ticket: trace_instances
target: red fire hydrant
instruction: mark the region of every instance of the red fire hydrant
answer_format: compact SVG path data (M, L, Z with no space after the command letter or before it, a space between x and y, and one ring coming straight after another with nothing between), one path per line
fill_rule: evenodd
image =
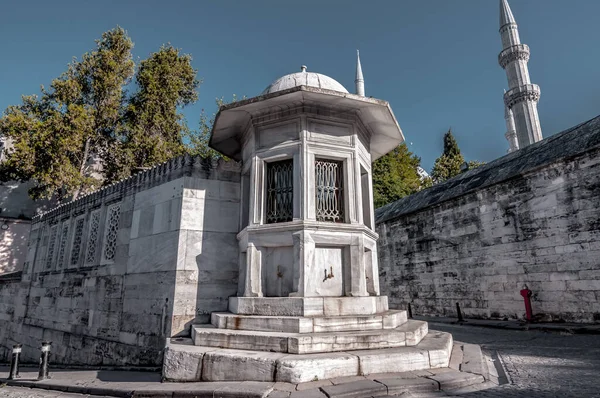
M525 285L524 289L520 290L520 293L524 300L526 312L526 318L528 322L531 322L532 318L532 312L531 301L532 291L528 289L527 285Z

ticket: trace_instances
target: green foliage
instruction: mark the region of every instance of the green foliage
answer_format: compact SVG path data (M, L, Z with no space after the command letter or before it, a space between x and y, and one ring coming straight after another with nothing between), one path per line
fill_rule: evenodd
M213 113L210 119L203 108L200 118L199 128L195 131L188 130L185 135L185 147L186 152L192 155L198 155L204 158L216 159L221 158L228 159L220 153L209 147L210 134L216 117L216 113ZM237 96L234 94L231 101L227 102L222 98L217 98L215 101L217 109L224 105L238 101ZM245 95L242 100L246 98Z
M465 162L460 150L451 130L449 130L444 136L444 150L442 155L435 161L431 176L434 183L439 183L447 180L461 173L461 165Z
M469 170L473 169L485 164L485 162L475 161L470 161L466 163L461 153L457 143L450 129L444 136L444 150L442 155L436 160L431 174L432 178L432 183L439 183L447 180Z
M198 80L189 55L181 54L179 50L169 45L162 47L139 64L137 74L132 56L133 43L124 29L118 27L103 34L93 51L84 54L80 60L74 59L63 74L52 82L48 91L42 87L41 96L23 96L21 105L7 107L0 121L0 135L7 139L6 159L0 166L0 181L33 181L30 196L37 199L55 197L61 200L73 197L128 176L134 171L151 166L183 153L187 149L183 139L190 132L179 109L197 100ZM92 167L96 157L102 160L102 175L95 173ZM128 97L126 89L135 76L136 91Z
M420 164L420 158L410 152L405 142L389 153L375 161L372 166L374 204L376 208L380 207L384 205L416 192L423 188L423 183L416 169Z
M116 144L104 159L104 165L108 179L113 180L129 176L132 172L152 166L184 153L185 149L183 139L189 129L179 109L198 100L197 89L200 83L196 78L197 71L191 65L191 56L180 53L178 49L171 46L162 46L159 51L151 54L149 58L141 62L136 77L138 90L129 100L125 110L122 134L117 137Z
M34 181L34 185L29 192L32 198L46 198L55 196L60 200L99 187L100 181L92 175L90 160L95 150L100 151L118 120L123 96L122 87L133 74L133 62L131 58L132 43L123 29L118 27L103 34L102 39L96 42L96 48L93 52L84 54L81 61L74 60L60 77L52 81L49 91L42 87L42 96L23 96L21 105L8 107L0 121L0 134L8 140L10 149L6 151L6 160L0 167L0 180Z
M486 162L485 162L474 160L470 161L466 164L468 165L467 170L471 170L486 164Z

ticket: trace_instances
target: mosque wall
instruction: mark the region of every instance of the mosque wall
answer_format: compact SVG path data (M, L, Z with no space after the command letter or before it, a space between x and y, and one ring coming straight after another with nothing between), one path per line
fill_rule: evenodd
M381 293L389 296L390 306L405 308L410 302L414 315L456 316L456 302L467 317L523 319L526 312L520 290L526 286L533 292L532 301L534 315L539 319L551 321L600 322L600 117L499 159L488 165L377 210Z
M31 363L37 360L42 339L53 341L53 363L117 366L159 366L166 338L188 334L190 324L208 322L210 312L227 309L228 296L236 294L238 279L237 238L239 215L239 168L234 162L218 162L192 157L177 158L77 200L58 207L33 219L21 277L0 278L0 360L8 360L12 344L23 343L23 359Z

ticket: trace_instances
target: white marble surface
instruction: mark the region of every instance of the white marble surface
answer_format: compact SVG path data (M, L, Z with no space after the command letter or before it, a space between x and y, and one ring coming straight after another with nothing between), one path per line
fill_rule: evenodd
M358 357L350 353L329 353L327 354L297 355L288 355L278 360L276 381L296 383L335 378L335 377L354 376L359 375L359 361Z
M203 381L274 381L276 366L276 361L281 358L285 357L286 354L266 352L220 349L206 353L203 358Z

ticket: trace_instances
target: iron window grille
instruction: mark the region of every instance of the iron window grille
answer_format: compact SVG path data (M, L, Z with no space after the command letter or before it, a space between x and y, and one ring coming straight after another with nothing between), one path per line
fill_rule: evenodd
M292 221L293 217L293 159L267 163L266 194L266 223L276 223Z
M316 217L317 221L333 222L344 223L344 200L343 177L343 163L339 161L333 161L318 159L315 162L316 206Z

